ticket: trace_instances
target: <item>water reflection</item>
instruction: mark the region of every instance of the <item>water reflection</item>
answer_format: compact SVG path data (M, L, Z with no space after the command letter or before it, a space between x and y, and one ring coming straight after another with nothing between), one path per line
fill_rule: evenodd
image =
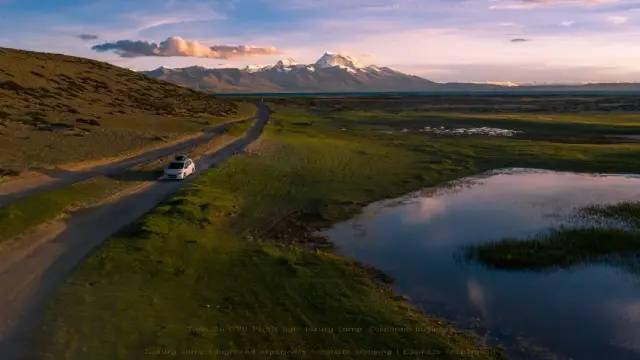
M616 267L599 264L585 265L566 270L542 272L511 272L494 270L456 260L456 255L462 246L510 237L527 237L560 225L580 226L581 219L573 217L576 208L594 204L605 204L640 199L640 178L629 176L607 176L511 169L457 182L447 187L419 192L403 198L374 204L366 209L362 215L334 227L326 232L344 254L380 268L394 278L398 289L427 311L444 316L463 326L473 328L492 341L496 340L513 345L511 355L526 357L515 348L534 346L538 352L532 357L542 357L550 351L561 357L588 358L640 358L640 277Z

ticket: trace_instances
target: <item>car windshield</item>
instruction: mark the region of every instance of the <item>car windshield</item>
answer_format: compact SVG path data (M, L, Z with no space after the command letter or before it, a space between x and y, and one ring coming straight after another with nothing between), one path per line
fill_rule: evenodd
M183 169L184 167L184 163L182 162L171 162L168 167L168 169Z

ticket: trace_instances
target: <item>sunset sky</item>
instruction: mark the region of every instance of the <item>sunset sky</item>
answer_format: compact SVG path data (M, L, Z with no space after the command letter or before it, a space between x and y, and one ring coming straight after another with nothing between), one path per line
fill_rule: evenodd
M622 0L382 0L232 0L225 1L189 0L0 0L0 46L69 54L97 59L138 70L162 66L173 67L200 65L211 67L240 67L250 64L271 64L284 57L291 57L302 63L313 62L326 51L340 52L358 58L363 62L383 65L438 81L504 82L533 83L628 81L640 82L640 1Z

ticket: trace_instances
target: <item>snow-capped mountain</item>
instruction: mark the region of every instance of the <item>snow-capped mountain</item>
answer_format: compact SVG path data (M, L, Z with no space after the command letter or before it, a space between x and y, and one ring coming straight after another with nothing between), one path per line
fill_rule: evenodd
M296 61L292 58L290 57L288 57L280 60L276 63L276 67L280 67L283 68L288 67L288 68L297 66L298 65Z
M358 61L348 56L344 55L327 52L315 63L306 65L297 63L293 58L289 57L280 60L274 65L250 65L244 68L243 70L254 73L259 71L276 70L280 71L305 70L309 72L313 72L317 69L325 69L334 67L346 70L351 73L355 73L362 70L377 70L378 68L374 66L364 66L359 64Z
M315 67L323 69L325 68L338 67L352 71L357 71L365 67L360 65L357 60L345 55L338 54L327 52L315 63Z
M275 65L261 66L249 66L243 69L227 68L220 68L209 69L201 67L191 67L176 69L160 68L143 73L148 76L203 91L212 92L346 92L369 91L422 91L440 89L443 85L415 76L402 73L389 68L360 64L357 60L346 55L327 52L313 64L299 64L292 58L281 59Z

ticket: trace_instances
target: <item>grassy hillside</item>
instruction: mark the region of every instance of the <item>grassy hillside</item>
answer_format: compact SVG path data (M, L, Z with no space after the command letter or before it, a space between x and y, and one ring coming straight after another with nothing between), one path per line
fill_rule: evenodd
M147 78L135 72L97 61L61 55L40 53L0 48L0 175L10 175L27 168L42 167L114 156L175 137L198 131L207 125L237 116L244 110L234 103L170 84Z

